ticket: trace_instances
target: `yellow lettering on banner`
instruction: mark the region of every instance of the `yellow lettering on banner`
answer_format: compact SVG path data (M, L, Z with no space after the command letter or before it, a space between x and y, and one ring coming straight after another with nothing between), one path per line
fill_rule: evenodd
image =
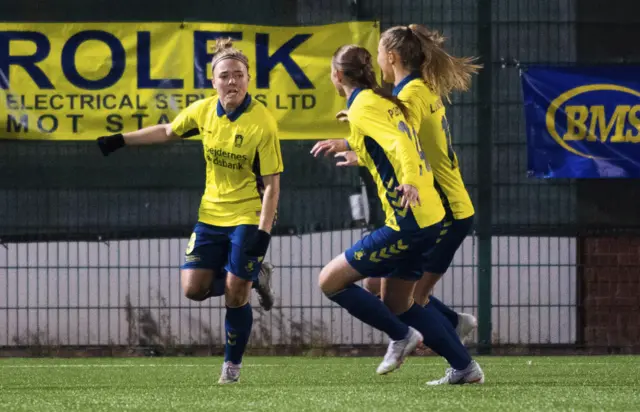
M640 142L640 119L638 116L638 112L640 112L640 105L636 105L632 107L629 113L629 122L635 130L635 134L632 130L628 130L625 134L625 140L629 142L636 143Z
M633 106L625 105L617 105L611 117L607 120L605 106L601 105L595 105L593 106L567 106L565 110L567 117L567 132L561 137L566 141L575 141L586 140L592 142L598 141L603 142L619 143L624 142L640 142L640 120L637 115L640 110L640 105ZM628 122L633 129L625 130L625 126Z
M335 121L334 114L344 108L345 100L338 96L330 79L331 58L338 47L348 43L360 44L375 55L380 34L379 23L371 21L342 23L318 26L285 27L208 23L0 23L0 139L92 140L101 135L129 131L150 125L170 122L183 109L198 100L214 95L209 68L216 37L234 37L236 46L246 54L249 60L251 78L249 91L255 100L265 105L278 121L280 139L342 138L349 132L348 125Z
M566 141L576 141L584 139L587 133L587 129L586 122L589 116L589 109L585 106L567 106L565 110L567 118L567 132L561 137Z
M627 115L632 106L624 105L617 106L610 120L607 122L605 111L605 107L601 105L591 106L590 111L592 119L587 140L590 141L596 141L599 136L601 142L606 142L615 126L615 131L613 135L610 139L612 143L625 141L624 128Z
M607 110L611 110L611 106L599 105L585 106L565 105L568 101L587 93L598 92L621 93L632 96L636 98L640 97L640 91L621 85L605 83L601 84L589 84L573 88L563 93L550 102L545 119L546 129L550 136L565 150L575 155L590 159L605 159L606 157L596 156L589 151L589 146L595 147L594 143L635 143L640 142L640 120L638 116L640 105L616 105L613 109L613 113L607 119ZM558 111L564 111L567 119L567 132L561 137L555 121ZM583 140L582 144L570 145L569 142Z

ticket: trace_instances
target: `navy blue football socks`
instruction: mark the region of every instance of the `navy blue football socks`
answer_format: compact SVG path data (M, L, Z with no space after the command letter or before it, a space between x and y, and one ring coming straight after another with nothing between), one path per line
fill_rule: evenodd
M398 316L401 321L408 325L413 327L423 335L423 343L448 361L452 368L459 370L465 369L470 363L472 359L467 350L456 335L449 321L434 307L430 303L425 307L415 304L406 312Z
M459 321L457 313L447 306L442 302L434 296L430 295L429 298L430 305L431 305L441 313L445 316L445 317L452 325L454 329L458 326L458 321Z
M251 333L253 319L252 306L248 303L241 307L233 308L227 307L226 311L225 324L226 343L225 344L225 362L230 361L235 364L240 364Z
M393 340L401 340L406 338L409 330L407 325L400 321L397 316L393 314L383 302L375 296L357 285L351 284L341 291L327 297L347 310L353 316L365 323L387 334Z

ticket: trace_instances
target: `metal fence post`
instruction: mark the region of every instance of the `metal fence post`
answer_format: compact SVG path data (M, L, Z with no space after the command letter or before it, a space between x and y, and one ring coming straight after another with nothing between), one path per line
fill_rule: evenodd
M491 352L492 314L492 238L491 234L492 222L492 188L493 182L492 153L493 149L492 126L492 49L491 0L480 0L478 6L478 50L484 66L478 77L478 128L477 173L478 183L477 204L478 208L476 229L478 242L478 353L487 354Z

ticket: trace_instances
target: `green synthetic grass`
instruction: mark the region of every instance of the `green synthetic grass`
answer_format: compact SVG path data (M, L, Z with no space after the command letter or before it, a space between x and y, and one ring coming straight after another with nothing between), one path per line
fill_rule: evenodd
M522 411L581 410L640 411L640 357L611 356L604 357L477 357L485 372L487 382L483 385L425 387L423 382L443 376L446 364L436 357L411 357L400 370L386 376L374 375L379 358L361 358L249 357L245 359L240 383L233 385L216 385L222 358L181 357L171 358L0 359L0 411L118 411L127 410L164 411L171 410L194 411L408 411L427 412L445 410Z

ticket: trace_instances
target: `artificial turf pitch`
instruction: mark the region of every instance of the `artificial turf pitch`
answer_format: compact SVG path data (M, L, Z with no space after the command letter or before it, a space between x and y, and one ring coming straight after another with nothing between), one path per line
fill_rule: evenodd
M477 357L485 372L486 384L480 385L425 387L425 381L441 377L447 367L440 358L415 356L408 359L401 369L387 376L377 376L374 371L380 358L245 357L240 384L217 386L222 359L215 357L44 359L0 358L0 411L121 411L126 410L167 411L171 410L192 411L433 411L451 410L514 411L533 410L540 411L573 410L640 411L640 357L623 356L553 357Z

